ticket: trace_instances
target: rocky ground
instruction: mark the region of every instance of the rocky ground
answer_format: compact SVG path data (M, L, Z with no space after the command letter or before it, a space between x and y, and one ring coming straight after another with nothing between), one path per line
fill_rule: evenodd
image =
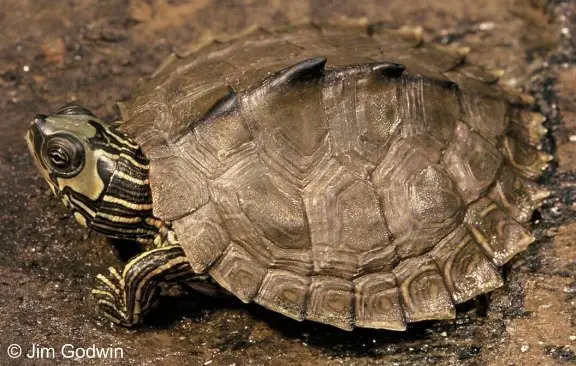
M84 359L85 364L184 365L312 365L333 364L356 365L559 365L576 363L576 43L576 3L572 0L381 0L353 1L305 0L286 2L275 0L149 0L145 1L85 0L0 0L0 219L0 364L45 365L75 363L60 356L60 348L67 343L77 347L122 347L124 359ZM127 99L139 79L150 74L170 51L185 49L208 34L235 33L253 24L286 24L305 21L339 21L355 18L423 26L427 41L472 47L471 60L507 71L503 81L534 94L551 132L543 146L557 158L542 181L554 192L534 221L539 240L504 269L507 286L461 307L457 320L413 325L406 333L361 330L351 333L311 323L297 323L255 306L188 295L185 299L166 297L145 325L133 331L113 326L96 315L88 293L95 275L120 261L115 251L104 238L81 229L53 196L32 165L22 137L34 113L49 113L66 102L78 101L109 121L119 117L114 102ZM55 359L46 351L43 359L9 358L6 351L10 344L19 344L26 353L35 346L55 348Z

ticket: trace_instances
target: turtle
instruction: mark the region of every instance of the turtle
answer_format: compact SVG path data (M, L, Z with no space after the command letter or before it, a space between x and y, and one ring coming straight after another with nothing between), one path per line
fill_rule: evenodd
M349 331L357 327L403 331L414 321L455 319L455 306L504 285L500 268L536 239L530 229L531 215L551 193L537 182L553 157L541 151L540 140L547 131L532 97L498 82L498 72L468 63L465 50L423 42L417 29L373 25L358 27L309 24L278 29L256 28L233 37L208 40L182 53L171 54L137 89L132 99L118 104L121 120L108 124L80 105L67 105L51 115L36 114L26 136L31 155L51 189L80 224L110 238L129 240L141 249L120 271L114 268L97 276L92 294L102 315L123 326L137 326L154 306L162 285L189 283L203 289L218 288L246 303L252 302L296 320L312 320Z

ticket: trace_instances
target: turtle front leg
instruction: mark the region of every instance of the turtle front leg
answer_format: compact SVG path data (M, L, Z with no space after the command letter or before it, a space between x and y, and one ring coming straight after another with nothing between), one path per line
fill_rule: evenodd
M111 267L108 276L100 274L96 277L97 284L92 293L101 312L109 319L115 323L128 327L136 325L142 321L142 317L154 306L154 298L159 290L159 284L163 282L177 282L184 281L194 276L189 262L184 253L183 249L178 245L169 245L146 251L131 259L125 266L122 273Z

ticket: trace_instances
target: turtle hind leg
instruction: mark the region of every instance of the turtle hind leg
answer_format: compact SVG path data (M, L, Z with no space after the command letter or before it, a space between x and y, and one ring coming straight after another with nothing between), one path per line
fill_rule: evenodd
M177 245L171 245L157 248L143 253L135 257L128 262L121 273L111 267L108 277L101 274L96 277L98 283L92 292L98 307L105 317L118 324L129 327L139 324L143 316L155 305L155 297L160 289L159 284L165 282L185 281L194 276L190 264L181 247Z

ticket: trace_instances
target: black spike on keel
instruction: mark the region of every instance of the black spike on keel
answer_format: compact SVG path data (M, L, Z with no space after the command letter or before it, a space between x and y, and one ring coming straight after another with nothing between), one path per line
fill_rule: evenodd
M239 105L237 94L232 87L229 87L229 92L215 102L213 106L208 110L204 116L197 120L190 121L188 125L187 130L196 128L198 126L208 122L209 121L217 119L220 117L232 114L238 109ZM181 135L179 138L183 137Z
M400 77L406 69L405 65L393 63L383 62L381 63L376 63L371 65L372 71L381 73L382 76L391 77Z
M323 75L327 59L325 57L319 56L302 61L281 71L269 79L270 86L278 86L297 81L306 81L320 78Z
M238 106L238 101L236 92L231 88L230 88L228 93L218 100L204 116L202 119L206 120L207 119L215 118L222 115L228 114L234 111Z

